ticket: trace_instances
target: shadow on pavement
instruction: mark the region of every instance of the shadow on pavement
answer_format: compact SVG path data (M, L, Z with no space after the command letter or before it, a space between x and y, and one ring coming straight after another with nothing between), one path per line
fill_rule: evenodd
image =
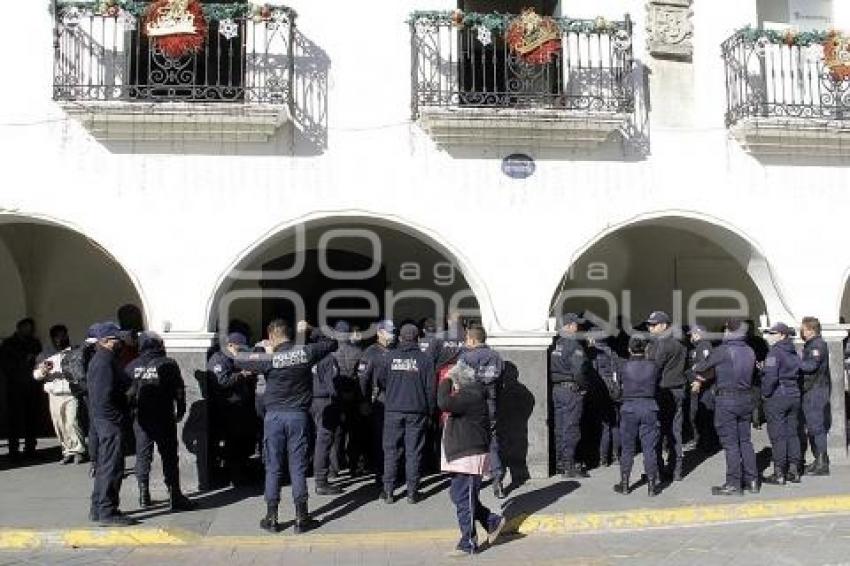
M570 480L553 484L540 489L517 495L508 499L502 506L502 512L508 521L506 532L516 532L527 518L554 504L563 497L567 496L582 485L576 481Z

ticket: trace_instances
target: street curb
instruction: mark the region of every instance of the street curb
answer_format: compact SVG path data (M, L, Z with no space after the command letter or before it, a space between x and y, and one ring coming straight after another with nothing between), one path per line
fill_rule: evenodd
M124 528L44 530L26 529L0 529L0 550L29 550L45 547L84 548L139 547L174 547L209 546L220 547L255 546L300 547L335 546L385 546L453 542L458 536L456 529L325 534L319 532L296 537L287 534L246 536L202 535L178 529L164 528L129 527ZM504 532L526 536L543 535L566 535L694 526L846 514L850 514L850 495L842 495L766 501L652 509L648 508L622 511L540 515L523 515L512 518Z

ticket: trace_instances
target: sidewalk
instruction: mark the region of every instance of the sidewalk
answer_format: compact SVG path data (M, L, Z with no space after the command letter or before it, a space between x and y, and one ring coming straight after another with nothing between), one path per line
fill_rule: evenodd
M225 489L193 496L200 506L195 512L168 514L163 486L154 486L154 499L160 502L151 509L139 512L134 477L126 478L122 491L122 509L141 521L138 527L106 530L87 522L91 484L87 466L60 466L53 462L0 470L0 549L29 548L48 545L76 547L167 545L233 546L238 545L315 546L356 544L360 546L442 542L455 543L457 536L454 511L447 497L447 478L432 476L423 480L424 501L412 507L402 497L392 506L377 501L377 490L371 481L342 479L346 492L334 498L311 495L310 508L323 524L316 532L300 537L292 536L291 521L293 514L288 488L284 486L280 517L287 529L275 536L259 530L258 522L265 509L260 488ZM683 482L667 486L659 497L648 498L643 484L626 497L611 491L620 474L616 467L593 470L589 479L565 480L559 477L529 482L512 491L504 502L495 500L488 488L481 493L484 504L509 516L511 530L521 535L539 536L632 530L850 514L850 466L834 466L830 477L805 477L803 483L784 487L764 486L760 494L731 498L711 497L710 487L723 481L723 458L720 452L690 471ZM760 432L755 446L764 446Z

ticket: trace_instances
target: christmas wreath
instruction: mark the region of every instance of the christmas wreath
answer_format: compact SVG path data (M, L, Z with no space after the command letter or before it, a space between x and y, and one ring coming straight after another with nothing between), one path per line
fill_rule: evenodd
M842 81L850 79L850 38L837 31L830 31L827 36L827 40L824 42L823 49L824 62L829 69L832 76L835 81Z
M561 30L553 18L539 16L533 8L527 8L522 11L521 15L511 22L507 29L505 37L509 47L519 58L527 63L539 65L548 63L554 55L561 50Z
M207 32L207 24L204 14L203 7L198 0L156 0L149 5L144 16L144 29L153 46L158 49L167 57L175 59L199 52L203 49Z

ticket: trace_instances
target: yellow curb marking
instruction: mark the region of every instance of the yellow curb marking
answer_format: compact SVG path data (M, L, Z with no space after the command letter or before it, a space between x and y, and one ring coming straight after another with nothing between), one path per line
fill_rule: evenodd
M293 538L288 530L279 536L258 536L200 535L180 529L132 528L110 529L77 529L62 531L8 530L0 529L0 550L26 550L49 544L58 544L68 547L186 546L195 545L223 547L264 545L286 547L325 546L385 546L451 541L457 538L456 530L431 530L333 534L315 533ZM557 535L667 527L728 523L738 521L761 520L844 513L850 513L850 495L843 495L742 503L604 512L522 516L513 518L505 531L526 535L540 534Z

